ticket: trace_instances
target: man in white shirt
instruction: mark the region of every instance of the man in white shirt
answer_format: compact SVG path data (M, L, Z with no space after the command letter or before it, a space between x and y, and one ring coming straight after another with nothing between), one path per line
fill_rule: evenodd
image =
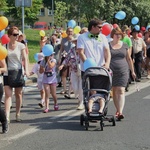
M89 32L84 33L79 36L77 42L77 47L78 51L81 61L81 70L84 71L83 65L84 61L88 58L92 58L97 63L98 67L102 67L103 65L107 70L109 67L111 57L110 52L110 51L107 39L104 34L100 34L102 26L103 21L96 19L94 19L89 22L88 29Z

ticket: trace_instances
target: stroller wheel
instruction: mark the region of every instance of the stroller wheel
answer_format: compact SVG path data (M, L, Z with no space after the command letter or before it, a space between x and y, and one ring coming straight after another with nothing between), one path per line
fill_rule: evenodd
M116 122L114 116L112 118L112 126L116 126Z
M89 124L88 118L89 117L85 116L85 129L88 130Z
M103 121L100 121L101 132L102 131L103 131L104 124Z
M80 118L80 125L83 126L84 119L84 115L81 115Z

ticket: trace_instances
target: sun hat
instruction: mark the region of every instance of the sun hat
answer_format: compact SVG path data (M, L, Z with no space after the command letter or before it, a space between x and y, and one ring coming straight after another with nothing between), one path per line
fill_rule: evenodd
M42 61L44 58L44 54L42 53L38 53L38 61Z

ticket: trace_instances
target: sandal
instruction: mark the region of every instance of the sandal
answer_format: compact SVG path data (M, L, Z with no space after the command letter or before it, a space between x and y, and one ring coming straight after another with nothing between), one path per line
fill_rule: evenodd
M44 113L48 113L49 111L49 109L46 109L42 112Z
M54 105L54 109L56 112L59 108L59 106L58 105Z

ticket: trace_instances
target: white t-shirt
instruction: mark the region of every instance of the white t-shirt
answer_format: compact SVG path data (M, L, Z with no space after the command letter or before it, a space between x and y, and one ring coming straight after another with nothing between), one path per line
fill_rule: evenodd
M7 62L8 70L19 69L21 69L22 63L22 50L25 49L25 45L19 42L17 42L16 48L13 50L9 49L9 43L7 46L8 53Z
M93 58L99 67L103 66L105 64L104 51L105 48L109 48L108 41L104 34L99 34L100 40L96 40L95 38L90 38L87 36L91 33L87 32L82 34L78 37L77 44L77 48L85 49L84 50L85 56L88 58ZM83 63L84 62L80 61L81 66L81 70L84 71L83 64Z
M133 37L131 38L133 49L133 51L135 54L143 50L144 47L146 47L146 45L143 39L142 38L134 39Z
M40 64L37 63L33 66L32 71L33 73L37 74L37 78L38 82L42 82L43 78L43 73L41 74L40 72L39 74Z

